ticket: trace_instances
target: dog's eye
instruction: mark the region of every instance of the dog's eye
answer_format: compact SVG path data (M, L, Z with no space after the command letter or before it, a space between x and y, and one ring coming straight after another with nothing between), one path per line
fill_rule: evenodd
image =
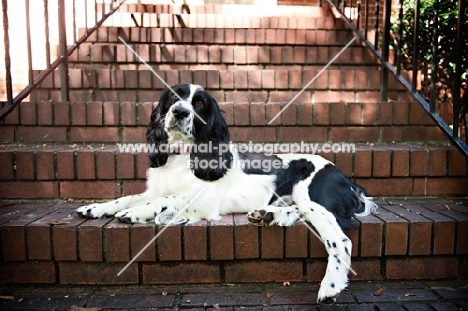
M203 108L204 106L203 102L201 101L196 101L195 106L197 108Z

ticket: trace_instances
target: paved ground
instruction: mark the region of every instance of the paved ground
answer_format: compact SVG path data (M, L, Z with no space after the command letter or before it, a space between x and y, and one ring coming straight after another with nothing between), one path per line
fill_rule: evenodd
M319 305L315 304L318 284L293 284L286 286L271 283L267 284L168 286L121 287L106 286L42 287L27 286L21 287L0 287L0 310L7 310L171 310L236 310L255 311L266 310L270 311L341 310L370 310L388 311L405 310L438 310L468 310L468 282L452 281L409 281L405 282L354 282L339 297L335 305Z

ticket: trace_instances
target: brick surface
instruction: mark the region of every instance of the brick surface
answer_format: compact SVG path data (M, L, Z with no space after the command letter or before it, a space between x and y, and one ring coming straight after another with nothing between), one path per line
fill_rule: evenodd
M235 251L235 259L240 259L259 258L259 244L258 227L250 225L250 224L245 216L246 215L236 214L234 216L235 229L234 227Z
M381 275L381 260L372 258L368 259L359 258L352 261L352 267L356 274L352 273L353 272L349 273L349 279L352 281L356 281L360 280L364 281L381 280L382 276Z
M384 255L407 255L408 231L408 221L405 220L398 215L388 211L389 210L394 210L390 207L385 206L385 209L382 208L378 211L381 213L377 216L382 220L385 221L385 240Z
M120 188L118 183L107 181L94 181L64 181L59 184L60 188L60 198L72 198L93 199L97 198L104 199L112 199L120 196Z
M3 253L3 259L6 261L23 261L27 260L27 235L24 227L47 214L46 206L42 206L24 215L20 218L15 219L1 226L1 233Z
M456 277L458 273L458 261L456 257L440 257L434 256L432 257L416 258L418 257L395 259L388 259L386 265L386 277L389 279L398 279L407 278L412 279L433 278Z
M0 150L0 162L3 163L4 167L3 168L0 172L0 180L13 180L14 178L14 153L7 150Z
M37 126L39 127L21 127L17 129L16 134L16 141L21 142L43 142L41 143L53 142L58 143L63 142L67 142L67 133L66 128L58 127L43 127Z
M52 228L51 224L58 222L64 215L73 211L65 208L63 209L55 210L43 217L27 225L26 229L27 235L28 245L28 249L27 251L29 260L52 260Z
M104 230L104 242L105 262L128 262L130 259L130 242L129 238L130 236L130 232L129 225L118 222L119 221L115 219L105 225Z
M227 215L218 220L210 222L209 232L210 236L210 254L211 260L229 260L234 259L234 238L233 215Z
M77 175L78 179L95 179L95 158L94 151L89 150L91 151L78 151L76 154L77 171Z
M54 151L52 150L42 150L41 152L37 152L36 155L36 169L37 167L36 178L39 180L51 180L55 179Z
M160 234L157 242L158 250L158 256L160 261L174 261L182 259L182 248L181 244L182 238L182 227L175 225L169 225L167 226L161 227L157 230Z
M51 230L53 230L53 243L54 259L58 261L76 261L78 258L78 228L85 220L84 218L80 217L75 213L70 213L69 215L63 214L61 219L58 220Z
M35 172L34 165L34 152L30 150L21 150L16 153L16 173L17 179L22 180L32 180L35 178L34 173Z
M268 261L267 260L260 262L251 262L241 263L243 262L229 264L225 267L226 271L226 282L270 282L272 281L277 282L290 281L288 282L302 281L302 264L300 261L290 260L286 262L284 261Z
M284 239L284 228L276 226L265 227L265 226L261 228L261 258L266 259L283 258L283 251L284 247L283 243Z
M380 219L373 215L371 215L364 217L360 217L358 218L361 222L360 244L355 245L360 247L359 253L361 257L377 257L381 256L383 247L383 231L384 223Z
M79 227L78 239L79 241L79 256L82 261L96 261L98 262L103 261L103 246L104 244L102 232L103 232L103 228L111 219L92 219L87 221Z
M130 236L131 254L131 258L138 262L141 261L156 261L156 243L154 240L151 244L150 242L156 235L155 227L154 224L133 224L131 230ZM146 249L137 257L136 257L144 247Z
M375 177L386 177L390 176L391 166L391 157L392 155L391 150L378 150L378 149L373 151L373 160L372 164L373 166L372 171L372 175Z
M116 175L117 179L132 179L135 177L134 160L134 154L128 153L120 153L120 152L116 154Z
M468 217L466 214L457 212L447 209L447 205L428 204L424 206L432 211L440 213L455 220L457 223L457 228L456 237L457 235L456 244L456 254L468 254L468 246L463 241L462 237L468 235Z
M3 199L55 199L59 197L59 184L55 181L9 181L7 182L3 182L0 191L0 198Z
M431 253L431 248L432 228L432 222L425 218L420 215L410 212L406 209L402 208L395 211L397 214L410 222L409 231L409 255L427 255Z
M118 276L117 275L124 267L125 263L100 263L78 262L61 262L59 265L59 272L60 284L90 284L88 285L97 284L138 284L138 267L136 264L132 264Z
M183 234L184 238L184 256L185 260L207 260L207 248L208 244L207 235L207 221L202 221L194 224L188 224L184 226Z
M392 157L393 157L392 168L392 176L409 176L409 151L407 150L393 150Z
M414 213L425 217L433 222L433 239L432 250L433 254L453 254L454 250L455 240L454 242L455 234L455 230L456 222L451 218L435 212L418 205L403 204L404 207Z
M308 258L308 230L306 226L299 224L289 227L285 228L285 258Z
M40 283L47 284L55 283L56 277L56 273L55 266L53 262L41 261L32 261L30 262L17 262L13 263L3 262L0 263L0 275L2 275L0 282L3 283L25 283L36 284Z
M21 106L20 107L20 116L21 124L26 125L35 125L37 121L37 110L36 103L34 102L23 102Z
M220 269L217 264L209 263L180 263L173 265L167 265L155 263L156 264L143 264L143 275L142 280L143 284L176 284L180 283L184 284L197 283L203 283L220 282Z

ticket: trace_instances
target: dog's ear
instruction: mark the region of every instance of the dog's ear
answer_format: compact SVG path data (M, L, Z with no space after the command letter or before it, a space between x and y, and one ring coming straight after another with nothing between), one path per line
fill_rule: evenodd
M156 108L152 111L149 126L146 133L146 137L148 146L150 148L148 154L150 167L156 168L165 165L167 161L168 157L168 153L163 151L168 149L159 147L163 145L167 145L168 141L168 136L164 128L164 119L166 111L164 111L165 104L169 98L170 94L167 90L162 93L159 102Z
M206 124L200 124L195 127L195 146L190 154L191 166L195 176L203 180L212 181L217 180L223 176L231 166L232 162L232 154L229 148L230 138L227 124L223 117L216 101L207 92L203 91L205 100L205 111L203 114L203 118Z

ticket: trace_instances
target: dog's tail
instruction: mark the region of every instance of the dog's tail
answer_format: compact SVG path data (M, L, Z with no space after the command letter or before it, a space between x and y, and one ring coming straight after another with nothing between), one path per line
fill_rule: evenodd
M354 215L360 217L368 216L369 215L375 213L378 207L378 205L374 202L372 197L367 196L367 193L365 189L356 185L353 186L356 186L352 188L353 191L357 197L360 203L359 206Z

